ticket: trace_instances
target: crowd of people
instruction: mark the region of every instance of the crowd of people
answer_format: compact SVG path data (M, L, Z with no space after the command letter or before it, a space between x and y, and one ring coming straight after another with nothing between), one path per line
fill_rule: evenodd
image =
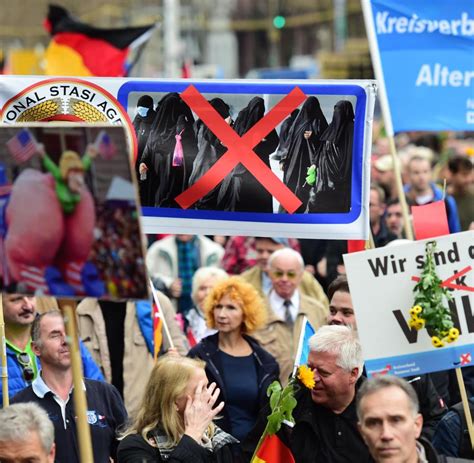
M347 250L344 241L301 240L271 237L213 236L179 235L151 237L145 261L149 275L158 291L159 306L170 333L155 347L152 301L84 299L77 305L76 314L94 462L250 462L269 415L268 385L277 380L285 387L293 371L299 336L305 317L316 331L309 341L308 365L313 374L315 387L297 389L294 427L283 425L277 435L292 453L296 463L316 462L389 462L412 463L474 460L457 384L451 370L402 379L390 376L366 377L356 318L342 256ZM56 299L3 294L10 406L0 410L0 461L80 462L76 423L71 356L62 316ZM409 205L421 205L444 198L451 233L474 228L472 147L450 136L440 145L418 135L396 139L401 148L399 160ZM315 131L322 134L314 144L316 151L326 149L338 154L352 142L338 124L351 124L351 108L338 102L332 122L317 118L319 102L310 99L282 128L288 140L296 132L304 134L308 157L305 161L291 158L292 142L283 150L282 133L267 136L285 166L285 175L293 179L300 160L306 169L314 163L310 141ZM376 248L406 237L403 212L397 197L393 160L382 137L376 137L373 150L369 221ZM161 106L169 108L182 128L176 133L176 123L160 126L171 142L180 136L184 155L180 169L165 177L170 184L160 193L142 188L142 193L167 202L164 193L180 190L194 172L187 156L187 129L213 149L216 160L224 148L202 121L195 124L177 94L168 94L155 111L152 99L140 98L138 114L149 127L159 125ZM115 257L127 261L129 223L127 210L117 209L113 217L98 218L101 232L95 251L98 262L112 268ZM257 194L251 179L242 172L223 189L209 193L208 205L223 197L245 200L245 195L235 194L240 187ZM266 111L259 98L251 100L245 109L246 117L232 123L241 135ZM130 290L146 281L144 275L139 282L132 265L124 275L105 275L111 294L123 284ZM461 369L474 412L474 366ZM325 182L324 171L338 168L343 182L344 160L327 155L335 165L318 165L321 181ZM139 163L136 170L152 178L152 167L174 162L164 153L145 169ZM145 158L150 147L162 144L156 134L138 142ZM230 124L229 106L218 98L210 103ZM307 197L307 208L318 191L318 181ZM309 130L304 122L310 113L313 118ZM262 148L262 154L267 160L271 149ZM197 144L195 160L203 153ZM338 198L341 208L348 195ZM153 357L159 346L158 361Z

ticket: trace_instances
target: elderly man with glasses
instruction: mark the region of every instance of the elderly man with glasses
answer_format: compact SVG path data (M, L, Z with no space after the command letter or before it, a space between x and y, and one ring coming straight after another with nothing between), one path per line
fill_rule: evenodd
M306 316L315 330L326 323L328 312L327 308L319 301L302 293L298 288L303 277L304 269L304 263L300 254L292 249L284 248L274 252L270 257L268 262L269 272L268 272L272 285L267 297L269 309L268 322L264 328L254 333L254 337L258 339L262 346L276 358L279 364L281 373L280 378L282 383L286 383L292 370L294 357L304 316Z
M31 326L37 315L36 304L36 298L24 296L20 294L2 294L5 328L9 398L13 396L31 384L38 374L40 364L31 347ZM97 380L104 380L103 375L93 360L90 354L81 342L81 353L85 377ZM2 385L0 381L0 406L3 406ZM48 298L54 304L51 308L55 308L56 304L54 299Z

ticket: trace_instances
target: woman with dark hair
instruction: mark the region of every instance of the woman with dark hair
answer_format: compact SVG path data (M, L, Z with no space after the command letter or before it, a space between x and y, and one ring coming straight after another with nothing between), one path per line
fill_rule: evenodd
M221 392L220 398L225 403L221 419L217 423L225 431L242 441L255 424L259 410L269 402L266 393L268 386L279 377L279 367L273 356L263 349L249 333L262 327L266 322L267 310L264 302L252 285L239 277L235 276L221 281L214 286L205 300L203 306L208 328L217 329L217 333L204 338L189 351L188 356L200 358L206 362L205 370L208 380L217 384Z
M140 198L142 204L148 203L147 193L148 189L148 183L146 179L140 179L139 165L141 161L141 157L145 148L156 114L156 112L153 108L154 104L152 97L148 95L142 95L137 102L136 114L133 121L133 125L137 139L137 156L135 164L136 178L141 180L139 184L140 190Z
M221 184L218 200L221 209L232 211L251 212L273 212L272 200L272 196L261 184L241 163L232 170ZM260 97L254 97L239 113L234 125L234 130L239 136L243 136L247 132L264 116L265 112L264 100ZM279 139L277 132L274 128L268 135L255 146L254 151L263 162L270 168L270 161L269 157L276 149L278 145Z
M303 203L297 211L302 214L306 210L309 192L309 186L306 192L303 188L308 167L311 165L311 158L319 147L321 134L328 126L326 119L321 109L319 101L316 97L310 95L304 103L288 133L286 140L282 140L280 146L279 151L281 155L280 166L284 173L284 182L299 198Z
M197 181L217 162L227 149L210 129L199 119L195 124L195 131L197 138L198 152L194 160L192 171L189 181L189 187ZM196 209L217 210L217 197L219 190L218 186L198 201L195 205ZM231 124L230 107L220 98L215 98L208 101L211 105L227 123Z
M321 144L318 154L312 158L312 164L316 166L316 183L312 190L311 196L308 206L308 212L346 212L350 211L351 199L352 157L354 122L354 113L352 104L345 100L341 100L336 103L331 123L321 136Z
M164 97L159 104L156 117L145 149L141 158L140 173L151 172L150 176L149 205L157 207L179 207L174 199L187 188L192 163L195 157L197 149L193 127L194 119L191 111L178 94L173 93ZM183 148L179 150L181 155L177 154L178 147Z

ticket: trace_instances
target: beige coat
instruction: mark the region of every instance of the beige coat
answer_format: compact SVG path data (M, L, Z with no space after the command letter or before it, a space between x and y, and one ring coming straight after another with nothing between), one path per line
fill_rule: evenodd
M267 324L264 328L252 333L252 336L258 340L262 347L275 357L280 367L280 381L284 384L288 383L288 378L292 372L294 364L297 346L302 326L304 316L306 316L315 330L326 324L328 310L325 306L315 299L300 293L300 307L294 325L292 333L283 320L278 317L268 305L269 316Z
M124 402L130 416L135 416L140 405L148 378L154 364L153 358L148 349L137 320L135 302L129 301L126 306L126 314L124 324L125 337L124 342L123 374L124 386ZM112 375L109 350L107 340L105 323L97 299L86 298L77 306L78 331L80 336L97 364L102 368L106 381L111 382ZM163 293L158 293L160 303L175 346L180 354L185 355L188 349L186 340L174 318L175 312L168 298ZM163 347L166 351L169 347L169 343L165 335L163 337Z
M329 308L329 301L323 289L319 283L308 271L304 271L301 283L298 288L301 294L306 295L317 300L327 309ZM265 296L262 289L262 271L258 265L255 266L243 272L240 276L253 285L259 292L262 297Z

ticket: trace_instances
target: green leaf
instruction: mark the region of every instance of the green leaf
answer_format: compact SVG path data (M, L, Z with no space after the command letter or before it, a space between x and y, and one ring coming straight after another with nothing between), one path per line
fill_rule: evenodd
M275 390L274 390L271 395L270 398L270 406L272 411L274 411L280 400L281 395L281 391Z
M270 397L273 392L276 391L281 391L282 388L280 383L278 382L280 381L274 381L268 386L267 391L267 396Z

